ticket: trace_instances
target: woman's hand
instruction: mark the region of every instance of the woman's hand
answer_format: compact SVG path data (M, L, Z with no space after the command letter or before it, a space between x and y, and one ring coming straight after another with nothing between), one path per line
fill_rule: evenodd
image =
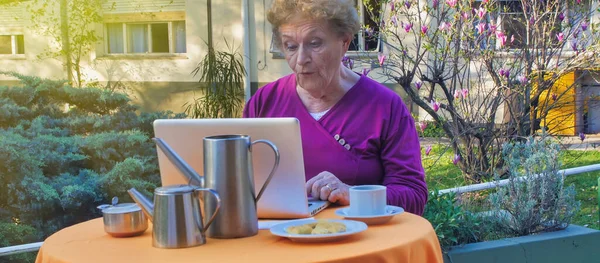
M307 195L308 194L317 199L324 200L341 205L349 205L349 185L345 184L339 180L336 176L329 172L325 171L320 173L316 176L307 181L306 186Z

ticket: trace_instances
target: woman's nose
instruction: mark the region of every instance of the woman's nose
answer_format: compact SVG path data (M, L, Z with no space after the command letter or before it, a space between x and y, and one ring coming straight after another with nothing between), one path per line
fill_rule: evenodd
M304 65L309 62L311 61L310 50L304 46L303 45L299 47L298 51L297 64L300 65Z

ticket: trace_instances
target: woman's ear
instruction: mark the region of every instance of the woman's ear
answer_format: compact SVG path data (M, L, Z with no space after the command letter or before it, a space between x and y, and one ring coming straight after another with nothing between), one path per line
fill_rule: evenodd
M343 43L343 47L344 53L348 51L349 47L349 46L351 42L354 38L352 35L347 35L349 34L342 36Z

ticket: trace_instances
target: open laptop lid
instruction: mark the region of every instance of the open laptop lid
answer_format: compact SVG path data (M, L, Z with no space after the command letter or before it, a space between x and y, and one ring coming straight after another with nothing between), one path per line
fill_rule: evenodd
M154 122L155 137L161 138L186 162L200 175L204 175L203 154L203 138L209 136L231 134L242 134L249 135L252 141L263 139L271 141L278 149L280 153L280 163L271 181L258 202L258 218L302 218L311 216L308 207L308 201L305 188L305 177L301 137L299 123L296 118L232 118L230 119L159 119ZM261 189L273 166L274 160L273 150L264 144L255 144L252 149L253 167L256 193ZM187 184L187 180L158 148L157 149L162 185Z

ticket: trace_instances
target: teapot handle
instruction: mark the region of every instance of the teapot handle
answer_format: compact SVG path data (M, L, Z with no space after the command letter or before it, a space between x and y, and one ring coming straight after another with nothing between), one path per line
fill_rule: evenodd
M203 229L203 232L207 231L208 228L214 220L216 216L220 209L221 204L221 200L220 197L216 191L211 189L205 188L196 188L194 191L198 194L201 199L201 197L199 194L202 192L208 192L214 196L217 202L217 204L216 208L214 212Z
M274 151L275 157L275 162L273 167L269 175L264 184L255 198L255 202L258 202L264 191L271 180L273 176L279 165L280 159L280 155L278 150L276 146L271 142L267 140L257 140L253 142L252 141L251 146L258 143L263 143L269 146Z

